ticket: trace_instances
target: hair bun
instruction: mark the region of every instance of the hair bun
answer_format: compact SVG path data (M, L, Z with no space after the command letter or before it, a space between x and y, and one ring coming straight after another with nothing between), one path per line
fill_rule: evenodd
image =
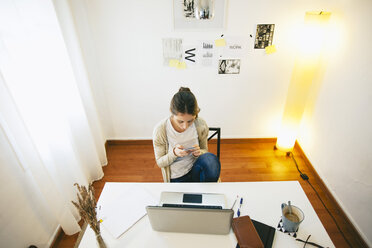
M180 87L179 92L191 92L191 90L187 87Z

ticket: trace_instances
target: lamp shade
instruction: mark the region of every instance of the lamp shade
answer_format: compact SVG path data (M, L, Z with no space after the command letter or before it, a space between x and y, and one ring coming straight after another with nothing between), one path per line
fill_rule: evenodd
M330 16L330 12L307 12L305 16L305 24L300 35L300 40L297 52L294 68L292 74L285 105L280 130L278 134L276 146L278 149L287 152L292 150L294 146L297 134L302 118L307 101L310 89L316 75L319 70L320 65L320 61L326 30L325 25L329 20Z

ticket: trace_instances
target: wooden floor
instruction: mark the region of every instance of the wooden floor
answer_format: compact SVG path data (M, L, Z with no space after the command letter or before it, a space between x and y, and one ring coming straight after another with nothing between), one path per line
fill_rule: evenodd
M336 247L350 247L339 231L335 223L325 209L314 191L307 182L301 179L293 161L290 157L285 156L283 152L272 150L275 143L275 139L241 139L237 140L222 140L221 149L221 178L222 182L259 181L279 181L298 180L328 233ZM140 141L136 142L110 142L107 146L108 165L103 168L105 175L103 179L94 183L97 200L102 190L105 182L162 182L161 170L155 164L153 149L151 141ZM339 207L322 183L317 177L316 173L308 163L300 148L296 146L293 153L301 171L309 176L309 180L313 185L326 205L333 215L352 247L367 247L365 243L360 238L358 233L350 226L348 221ZM52 247L73 247L79 235L67 236L61 233ZM216 153L216 145L213 141L209 146L209 152Z

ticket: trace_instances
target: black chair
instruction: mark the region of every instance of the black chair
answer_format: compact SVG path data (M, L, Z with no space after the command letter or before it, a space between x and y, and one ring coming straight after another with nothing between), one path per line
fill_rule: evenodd
M220 161L220 144L221 132L221 128L211 127L209 127L209 131L210 131L214 132L208 137L208 141L212 139L213 137L217 135L217 156Z

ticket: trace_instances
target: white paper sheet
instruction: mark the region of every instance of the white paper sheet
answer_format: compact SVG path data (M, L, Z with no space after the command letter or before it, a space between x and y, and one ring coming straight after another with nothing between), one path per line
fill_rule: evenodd
M162 41L163 49L163 53L164 65L169 66L170 59L171 60L182 60L183 49L182 46L182 39L168 38L163 38Z
M229 36L225 37L226 42L226 46L224 48L223 46L221 57L226 58L241 58L246 57L248 53L247 49L248 45L248 38L243 36L239 37L232 37Z
M209 67L213 66L213 61L216 60L215 48L214 47L215 45L213 40L205 40L199 42L200 50L199 56L200 58L200 65L203 67Z
M113 235L113 237L117 238L126 231L138 221L146 214L146 206L152 205L156 205L158 201L157 201L146 191L140 187L133 187L123 192L118 196L116 200L108 202L106 205L102 205L99 214L99 218L102 219L102 223L107 230Z

